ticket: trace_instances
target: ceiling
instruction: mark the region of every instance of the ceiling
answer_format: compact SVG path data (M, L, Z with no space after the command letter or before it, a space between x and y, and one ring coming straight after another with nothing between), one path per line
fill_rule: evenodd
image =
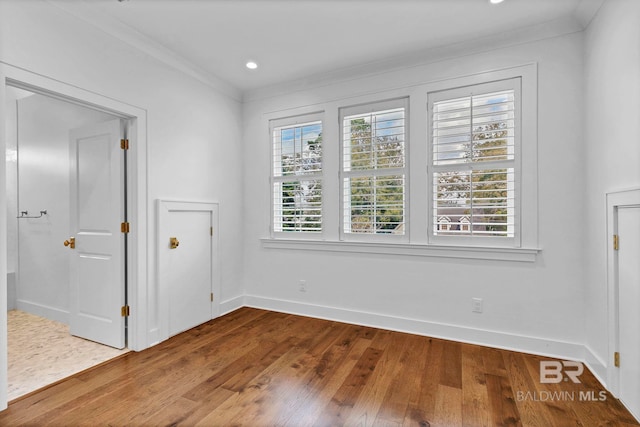
M349 68L410 56L412 52L419 52L514 31L556 21L579 23L584 28L603 0L506 0L500 5L491 5L488 0L123 0L52 0L56 4L94 24L159 57L169 58L201 76L223 82L235 90L242 92ZM244 65L250 59L260 66L255 70L248 70Z

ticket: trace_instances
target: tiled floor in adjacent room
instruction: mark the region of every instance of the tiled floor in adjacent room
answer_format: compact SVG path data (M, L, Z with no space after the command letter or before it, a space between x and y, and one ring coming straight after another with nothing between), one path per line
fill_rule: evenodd
M47 319L17 310L10 310L8 314L8 397L9 401L76 373L128 352L127 349L119 350L90 341L75 337L70 335L68 325Z

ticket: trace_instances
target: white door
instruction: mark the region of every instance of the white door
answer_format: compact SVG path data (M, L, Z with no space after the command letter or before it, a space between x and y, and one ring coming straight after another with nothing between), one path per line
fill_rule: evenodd
M640 207L619 207L618 212L618 230L619 240L618 263L619 303L619 341L620 363L620 379L619 398L638 420L640 417Z
M159 234L158 272L161 296L161 307L166 314L163 318L162 335L167 338L206 322L216 316L218 303L214 286L214 276L217 270L215 263L217 247L217 222L218 208L217 204L209 203L160 201L158 205L159 213Z
M125 319L120 312L125 300L124 235L121 230L124 214L124 155L120 145L122 126L120 119L70 131L70 163L71 167L70 208L70 239L75 239L74 248L68 245L71 260L70 309L70 334L117 348L125 348Z

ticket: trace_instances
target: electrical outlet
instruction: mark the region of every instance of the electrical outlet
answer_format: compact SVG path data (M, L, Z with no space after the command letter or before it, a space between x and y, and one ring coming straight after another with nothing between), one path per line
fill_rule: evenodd
M306 280L300 280L299 283L299 291L301 292L305 292L307 291L306 284Z
M483 311L483 299L481 298L472 298L472 312L477 313L482 313Z

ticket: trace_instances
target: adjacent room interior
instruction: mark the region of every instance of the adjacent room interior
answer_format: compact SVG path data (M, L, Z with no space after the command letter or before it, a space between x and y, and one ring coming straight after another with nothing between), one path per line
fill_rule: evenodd
M294 384L335 361L334 381L313 395L313 414L329 407L336 418L305 417L306 424L409 422L458 425L488 422L530 425L569 414L575 422L620 422L635 426L640 418L640 309L640 272L636 264L640 239L640 2L633 0L536 0L258 1L0 0L0 145L7 153L0 170L0 225L7 233L0 246L0 326L0 368L0 403L6 420L89 419L99 423L206 422L224 414L229 423L276 422L278 415L265 409L273 394L257 395L275 370L290 375ZM396 372L411 377L410 356L428 373L430 353L459 362L443 365L438 385L425 375L409 388L425 394L383 399L395 383L381 379L389 360L399 363ZM37 373L30 358L64 337L81 341L61 345L77 357L87 345L85 361L66 359L73 372ZM12 334L29 320L54 326L44 345ZM525 392L575 389L578 402L544 403ZM91 369L25 399L14 398L116 356L110 370ZM107 403L125 397L127 391L140 400L140 413L120 414ZM27 363L18 370L47 381L21 388L12 384L17 360ZM111 379L141 375L148 384L109 388ZM144 370L154 360L175 386L171 395L161 377ZM41 398L53 406L27 415L29 406ZM94 417L81 408L87 398L102 408ZM347 385L360 373L363 379L356 397ZM16 356L12 342L27 353ZM425 353L411 353L409 342ZM288 384L286 376L272 384ZM298 388L286 397L295 400Z
M114 119L111 115L77 104L9 86L7 90L7 210L15 214L8 218L7 236L8 334L8 362L9 400L14 399L80 371L120 355L124 351L70 335L70 308L75 297L71 285L71 273L68 258L69 248L63 244L69 237L70 183L69 132L74 129Z

